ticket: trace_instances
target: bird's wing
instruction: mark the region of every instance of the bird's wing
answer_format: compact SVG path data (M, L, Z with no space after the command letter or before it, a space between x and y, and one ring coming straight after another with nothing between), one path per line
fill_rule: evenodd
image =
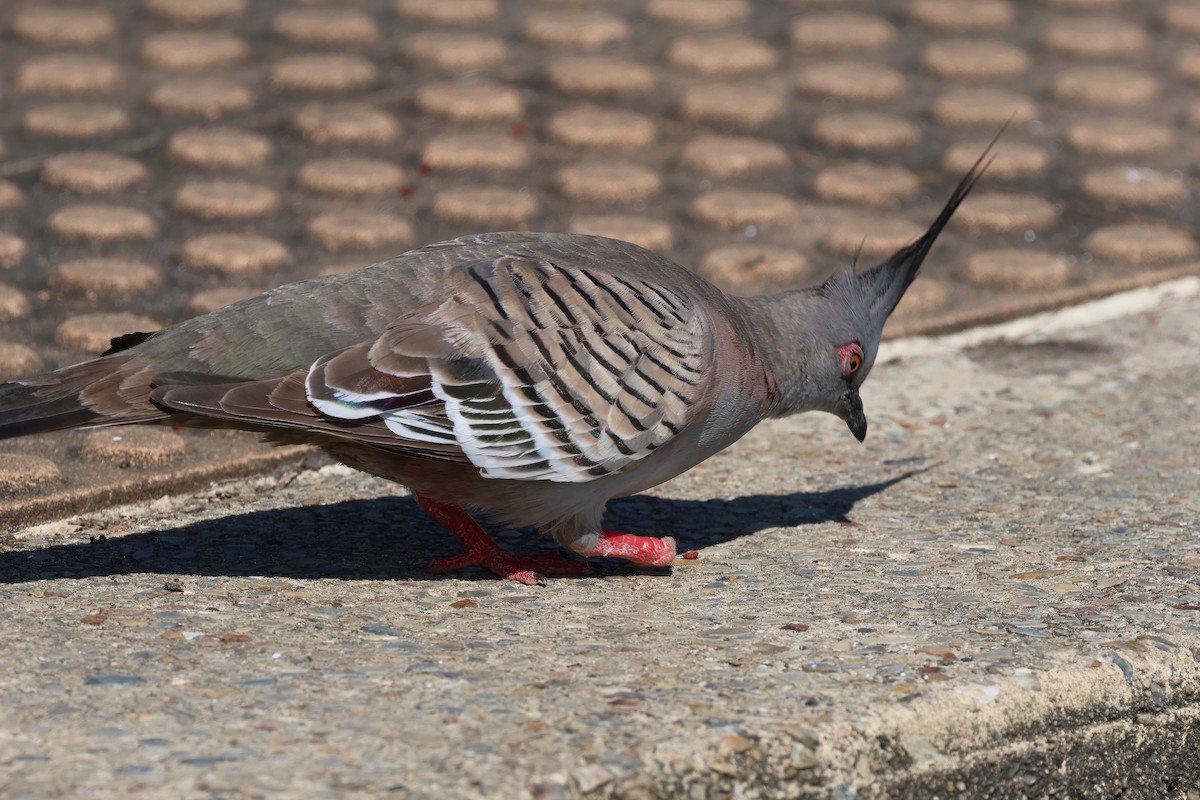
M704 314L686 294L648 281L533 259L503 257L461 264L447 276L447 296L402 315L376 337L322 356L306 371L265 380L195 386L166 376L153 398L169 408L257 425L301 428L424 457L469 462L486 477L582 482L623 471L670 440L693 420L712 381L712 332Z

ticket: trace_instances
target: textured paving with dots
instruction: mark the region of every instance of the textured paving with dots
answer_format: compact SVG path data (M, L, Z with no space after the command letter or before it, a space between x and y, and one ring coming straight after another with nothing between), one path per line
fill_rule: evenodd
M857 257L874 262L920 233L955 182L1003 124L1009 125L985 181L963 207L889 326L888 335L940 331L1019 314L1199 270L1191 178L1200 146L1200 7L1188 2L948 0L612 0L357 0L353 3L273 0L98 0L88 3L17 2L0 5L0 380L93 357L117 334L160 327L285 282L365 265L418 244L485 229L569 230L619 237L665 253L735 292L752 293L810 283ZM167 490L297 457L296 451L263 449L245 437L158 430L72 433L0 445L0 526Z

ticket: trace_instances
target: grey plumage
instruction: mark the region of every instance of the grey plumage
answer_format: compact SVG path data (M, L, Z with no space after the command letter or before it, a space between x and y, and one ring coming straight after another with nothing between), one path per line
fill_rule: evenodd
M884 322L915 277L929 249L982 171L977 162L924 235L872 270L844 273L817 287L750 299L731 297L684 268L632 244L591 236L519 233L482 234L427 246L359 271L287 285L161 331L120 336L100 359L0 386L0 438L74 427L159 422L253 430L276 442L313 442L348 464L409 485L444 522L450 503L486 512L505 524L538 527L578 553L616 555L641 564L668 563L675 544L604 531L599 523L607 500L646 489L682 472L735 441L764 418L812 410L838 414L861 441L867 430L858 388L871 370ZM462 520L446 523L468 542Z

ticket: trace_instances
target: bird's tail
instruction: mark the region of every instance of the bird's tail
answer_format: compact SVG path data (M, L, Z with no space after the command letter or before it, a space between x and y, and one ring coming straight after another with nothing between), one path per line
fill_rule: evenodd
M73 428L144 422L168 416L149 400L150 386L147 371L136 359L124 355L97 359L18 381L0 384L0 439L4 439Z

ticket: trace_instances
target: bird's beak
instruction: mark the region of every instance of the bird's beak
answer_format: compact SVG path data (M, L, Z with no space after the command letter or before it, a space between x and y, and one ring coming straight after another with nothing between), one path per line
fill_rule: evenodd
M841 396L834 409L837 416L844 420L852 433L860 442L864 441L867 433L867 420L864 413L861 398L856 389L849 389Z

